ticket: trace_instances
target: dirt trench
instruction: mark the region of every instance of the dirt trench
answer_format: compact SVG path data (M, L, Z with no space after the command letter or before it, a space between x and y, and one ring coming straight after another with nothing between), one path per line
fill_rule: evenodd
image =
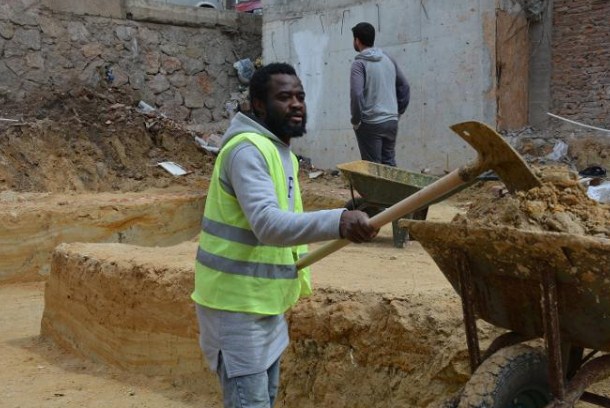
M385 228L379 243L347 248L314 268L316 291L312 297L303 300L289 312L291 344L282 359L283 382L277 406L290 407L420 407L433 406L458 388L468 377L467 357L459 299L431 260L414 241L403 249L392 248L390 228ZM41 334L66 350L89 360L138 374L172 378L197 392L216 392L216 378L206 369L198 347L196 319L189 295L192 289L192 259L197 243L192 241L165 248L150 248L120 244L62 244L53 254L50 276L46 285ZM483 326L480 334L484 344L496 330ZM419 264L417 270L407 267L411 263Z
M200 217L214 157L198 147L193 137L209 138L216 130L199 134L163 117L139 113L127 95L82 89L52 96L20 124L3 126L0 136L0 206L4 255L0 257L0 288L7 303L23 297L3 318L0 352L10 369L0 376L0 391L8 404L19 406L138 406L219 406L217 380L206 370L196 341L197 329L190 300L193 255ZM283 383L278 406L290 407L325 406L427 406L455 389L466 379L465 344L455 345L462 338L457 298L429 257L414 241L404 249L392 248L391 232L386 229L376 243L348 248L316 266L314 280L319 290L290 313L292 344L283 359ZM351 197L344 181L328 173L310 180L305 170L301 178L305 208L312 209L339 207ZM174 161L190 171L186 176L174 177L156 164L160 161ZM457 210L451 206L439 206L437 216L446 218Z

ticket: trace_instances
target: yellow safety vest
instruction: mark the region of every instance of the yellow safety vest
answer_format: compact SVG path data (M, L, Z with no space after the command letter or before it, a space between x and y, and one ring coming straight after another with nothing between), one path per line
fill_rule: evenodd
M311 279L308 267L298 271L294 263L307 253L307 245L287 247L262 244L255 236L236 198L223 189L220 182L220 174L224 161L235 146L245 141L252 143L260 151L267 163L275 188L280 209L288 211L289 205L286 178L279 152L273 142L264 136L254 133L243 133L233 137L222 149L216 161L205 207L195 269L195 289L191 297L197 303L210 308L238 312L272 315L281 314L297 302L300 296L311 295ZM303 212L298 177L298 160L292 153L294 180L294 212Z

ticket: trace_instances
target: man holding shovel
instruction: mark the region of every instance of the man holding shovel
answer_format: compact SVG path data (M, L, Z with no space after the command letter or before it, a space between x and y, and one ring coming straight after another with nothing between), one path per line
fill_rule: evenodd
M204 213L196 263L195 286L192 298L196 303L200 332L200 344L211 369L217 372L222 388L225 408L269 408L273 406L279 383L279 359L288 342L288 328L283 314L301 297L312 293L309 268L297 270L296 263L307 252L306 243L342 238L358 243L368 241L376 236L378 229L369 225L367 215L360 211L349 211L341 209L303 213L298 180L298 161L290 149L290 139L305 135L307 114L303 87L293 68L287 64L270 64L256 71L250 82L250 96L254 117L237 113L223 137L221 150L215 164Z

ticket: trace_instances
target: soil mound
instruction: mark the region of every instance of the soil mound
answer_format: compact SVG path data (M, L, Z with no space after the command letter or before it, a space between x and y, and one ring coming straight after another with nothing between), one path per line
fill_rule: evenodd
M0 122L0 190L12 190L22 192L76 192L139 191L149 188L162 188L177 184L188 185L195 184L211 173L214 156L200 149L195 142L195 132L157 112L143 114L136 109L136 102L130 95L116 90L100 92L93 89L79 88L66 93L59 93L45 96L28 107L23 107L23 115L20 122ZM190 173L177 179L157 164L163 161L173 161L186 169ZM2 110L12 111L9 106ZM204 138L208 135L198 134Z
M602 238L610 238L610 206L598 203L587 196L585 188L579 183L575 173L561 167L549 166L538 169L544 185L525 192L473 201L466 214L456 216L453 222L472 224L483 226L507 226L530 231L549 231L594 236Z

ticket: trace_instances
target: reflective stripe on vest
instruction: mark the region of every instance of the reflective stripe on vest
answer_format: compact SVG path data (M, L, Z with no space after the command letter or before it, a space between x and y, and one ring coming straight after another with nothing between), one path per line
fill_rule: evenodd
M244 133L233 137L222 149L216 161L206 202L197 256L195 282L195 290L192 295L193 300L205 306L217 309L260 314L281 314L296 302L299 297L311 294L310 272L308 268L296 271L295 261L307 253L307 246L284 247L262 244L253 233L237 199L221 186L220 175L224 160L229 157L231 150L241 142L250 142L260 151L266 162L275 187L278 204L283 211L289 210L288 193L285 173L279 152L272 141L261 135L253 133ZM292 153L292 160L294 176L294 212L303 212L298 181L298 161Z

